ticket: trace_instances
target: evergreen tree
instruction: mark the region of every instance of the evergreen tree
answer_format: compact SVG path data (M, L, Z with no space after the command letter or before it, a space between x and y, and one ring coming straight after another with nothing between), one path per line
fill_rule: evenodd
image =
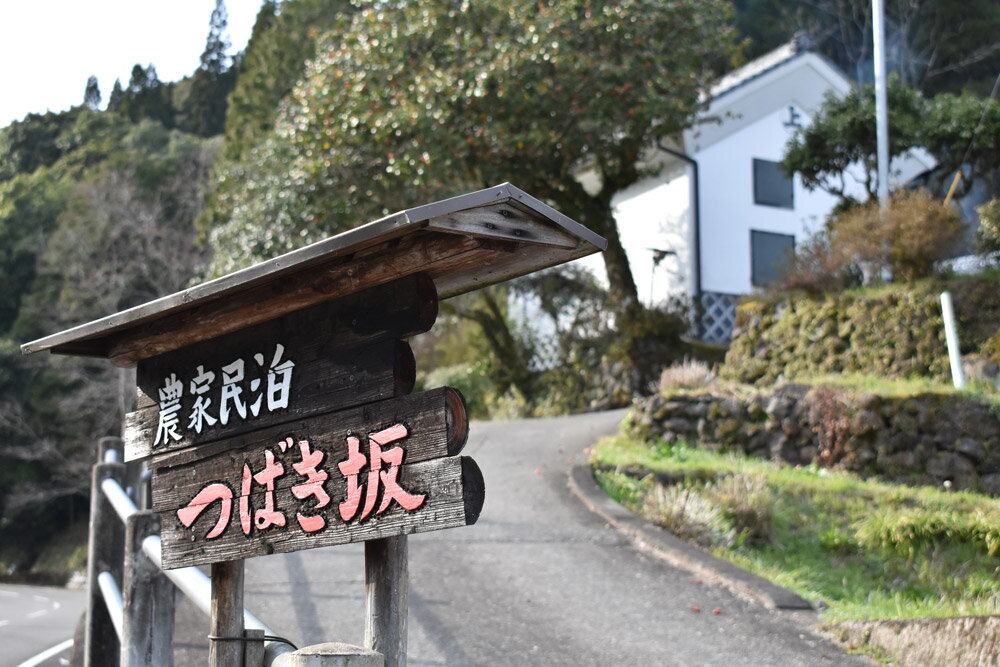
M107 109L109 111L118 111L121 107L123 95L123 91L120 80L116 78L114 85L110 94Z
M175 127L175 112L171 98L172 84L164 84L159 79L154 65L152 64L145 68L138 64L133 66L128 87L123 96L121 103L121 111L135 123L145 118L158 121L168 128Z
M210 19L209 33L206 42L205 49L200 58L200 70L219 76L228 70L228 57L226 53L230 45L226 32L228 20L226 8L223 0L216 0L216 4Z
M200 65L192 77L186 98L181 106L179 124L182 130L206 137L216 135L223 131L226 109L226 99L235 81L235 73L229 68L229 58L226 52L230 45L225 34L227 23L227 16L224 0L216 0L216 5L211 17L205 49L201 56Z
M244 55L240 73L229 100L225 129L226 139L223 149L225 159L236 159L265 138L273 128L279 105L303 74L306 62L314 56L316 37L356 10L349 0L287 0L279 5L275 0L266 0L260 10Z
M220 159L215 168L219 174L228 169L239 169L236 163L246 158L254 147L267 142L273 131L280 104L302 77L307 63L314 56L317 37L340 22L348 20L356 9L349 0L287 0L280 4L274 0L265 0L258 14L251 37L242 58L234 88L229 96L225 122L225 138ZM214 190L199 221L199 228L202 233L229 220L232 214L230 207L234 193L228 190L241 188L238 182L217 180Z
M91 75L87 81L84 97L84 104L89 108L96 111L99 107L102 97L99 89L97 76Z
M135 63L131 71L131 74L128 86L128 92L134 95L139 93L145 89L148 81L146 69L142 67L139 63ZM151 64L149 68L153 68Z

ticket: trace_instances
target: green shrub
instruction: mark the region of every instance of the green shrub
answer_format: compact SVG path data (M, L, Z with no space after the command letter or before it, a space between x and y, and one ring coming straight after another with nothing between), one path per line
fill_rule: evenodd
M458 389L463 395L466 401L469 417L476 419L483 419L488 418L493 387L483 362L477 363L466 363L436 368L421 377L418 388L433 388L446 386Z
M907 508L894 512L871 513L856 525L856 534L860 544L912 559L918 553L926 553L945 545L954 547L962 543L990 556L995 556L1000 550L1000 515L983 511L965 512L925 508Z
M996 334L989 339L984 345L983 348L984 353L990 357L996 363L1000 364L1000 330L998 330Z
M979 239L980 249L985 252L991 252L1000 250L1000 198L995 198L990 201L976 208L979 219Z

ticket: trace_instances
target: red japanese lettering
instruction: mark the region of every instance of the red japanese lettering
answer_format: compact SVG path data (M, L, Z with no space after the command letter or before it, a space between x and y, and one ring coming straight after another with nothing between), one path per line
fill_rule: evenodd
M293 465L293 469L301 476L307 477L306 481L292 487L291 492L297 499L302 500L311 497L316 497L315 509L320 509L328 505L331 499L323 487L324 482L328 479L328 475L325 471L317 469L325 455L322 451L311 451L309 442L304 440L298 442L302 461ZM327 521L320 515L304 515L298 512L295 517L305 533L315 532L325 527ZM291 438L287 438L287 443L291 444Z
M360 453L360 442L356 436L347 437L348 458L337 465L347 481L347 492L345 500L339 504L340 515L344 521L349 521L355 517L361 502L362 489L358 478L365 464L370 465L365 484L364 504L358 521L366 520L374 509L376 515L384 513L394 500L407 511L412 511L420 507L426 498L424 494L412 494L403 489L397 479L405 453L403 447L393 447L383 451L385 446L402 439L409 434L404 424L396 424L384 430L369 434L369 458ZM381 492L382 500L376 511L375 506ZM389 464L384 470L383 463Z
M214 527L204 536L208 539L216 538L224 532L230 520L232 509L232 490L225 484L217 482L206 486L184 507L177 511L178 518L185 527L190 527L208 506L217 501L221 501L221 509L219 519Z

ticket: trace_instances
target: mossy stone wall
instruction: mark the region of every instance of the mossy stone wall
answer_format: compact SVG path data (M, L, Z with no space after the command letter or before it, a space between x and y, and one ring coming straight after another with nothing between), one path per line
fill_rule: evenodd
M771 384L788 379L837 373L863 374L892 378L928 377L944 381L950 376L939 298L940 292L947 289L953 294L963 354L986 353L985 344L1000 329L1000 281L992 277L977 277L926 282L911 286L891 286L879 291L862 291L817 297L807 296L790 297L775 301L749 300L739 306L734 339L720 372L722 377L750 384Z
M819 464L902 483L940 485L946 482L956 489L973 489L1000 496L1000 417L996 406L956 394L928 392L905 397L855 394L833 387L790 384L768 391L717 390L656 395L636 402L628 420L634 435L645 438L658 437L670 442L683 440L691 444L721 451L733 451L794 465Z

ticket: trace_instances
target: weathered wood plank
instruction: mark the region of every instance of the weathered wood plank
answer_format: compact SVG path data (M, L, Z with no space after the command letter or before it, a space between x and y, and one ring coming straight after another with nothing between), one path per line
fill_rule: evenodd
M270 451L274 460L283 466L286 473L275 481L275 489L281 493L303 480L292 468L303 459L298 441L308 440L311 452L323 452L322 465L333 473L337 472L336 464L349 456L348 437L354 435L364 442L367 435L397 424L404 424L408 434L396 444L405 450L404 464L457 455L464 447L468 434L468 422L464 400L458 391L450 388L440 388L337 412L315 416L244 434L191 449L155 455L151 463L154 474L152 480L153 508L156 512L185 506L208 482L219 481L229 484L238 497L244 463L256 474L265 464L265 451Z
M383 654L385 667L405 667L407 652L408 580L408 537L403 535L365 541L365 647Z
M288 286L290 294L309 282L299 276L345 265L342 261L346 256L377 246L389 248L392 241L423 242L422 236L434 233L425 228L431 221L457 212L484 207L503 202L541 219L578 240L577 245L565 254L563 261L604 249L607 243L604 239L516 187L506 184L417 207L389 216L259 264L185 290L23 345L21 350L26 354L43 350L66 354L114 356L116 345L120 354L119 363L129 366L141 358L124 343L135 337L142 338L158 331L166 332L162 325L188 311L199 311L201 319L208 319L207 311L230 304L232 298L251 304L257 296L267 294L275 301L282 301L281 286ZM456 294L474 289L483 282L473 273L474 282L465 285L449 280ZM203 340L224 331L198 332ZM313 302L328 299L332 295L316 294ZM189 339L176 346L194 343L195 339ZM309 304L300 304L289 308L287 312ZM493 258L502 263L505 257ZM529 265L527 271L538 269Z
M469 525L478 519L484 500L482 476L474 461L467 457L448 457L401 466L397 481L407 493L424 497L421 504L411 512L393 501L383 514L374 514L362 520L355 517L345 523L338 507L347 497L347 480L333 469L324 486L332 502L320 509L302 507L288 494L275 494L274 507L288 514L285 525L258 530L255 524L247 536L240 528L240 518L234 508L230 522L216 538L205 539L219 520L219 503L207 510L188 528L179 519L175 508L160 511L162 522L163 565L167 569L222 561L227 559L287 552ZM296 519L296 512L323 517L325 526L314 532L305 532ZM249 497L250 507L260 509L266 505L266 492L256 492Z
M123 597L124 601L123 632L120 665L124 667L145 667L153 664L159 667L173 667L173 639L176 587L144 553L142 547L143 540L150 535L160 535L160 516L150 511L140 511L128 517L126 527Z
M98 574L106 571L112 573L117 581L121 581L124 547L124 526L101 488L104 479L113 479L121 484L126 476L124 463L99 463L93 468L90 504L90 524L87 565L88 592L84 636L84 667L98 667L116 663L120 653L120 642L103 596L98 585Z
M451 264L448 271L433 275L441 299L445 299L465 292L501 282L515 277L561 264L588 255L589 251L582 247L575 250L567 250L554 247L543 247L522 243L509 243L503 247L496 242L491 248L492 252L483 252L477 256L471 257L465 256L460 259L469 261L456 261ZM502 259L498 256L501 251L506 255Z
M109 338L108 356L116 365L131 366L144 359L251 326L319 303L349 296L361 291L422 272L479 247L478 239L452 234L428 232L422 236L390 241L332 260L332 264L273 283L229 295L225 303L212 302L163 317L149 324L133 328Z
M359 347L341 348L318 326L289 331L285 322L263 324L266 331L256 340L234 333L239 340L230 346L221 340L196 345L188 355L178 351L140 363L138 378L140 407L125 418L125 461L131 461L166 452L174 451L314 415L408 394L415 383L415 361L408 343L389 339ZM165 413L174 415L175 425L170 430L153 398L171 379L180 382L176 408L164 403ZM243 360L242 380L223 390L224 369L235 360ZM282 345L278 366L289 362L295 365L277 373L268 371L274 364L278 345ZM279 390L287 380L287 396ZM220 412L226 408L226 424ZM272 403L272 396L284 400ZM209 377L209 382L196 384Z
M509 204L495 204L482 208L456 212L431 219L428 223L427 228L466 234L562 248L576 248L578 240L561 229Z
M170 351L146 359L137 365L137 381L139 388L137 407L156 404L158 386L150 386L150 382L157 382L164 373L193 358L209 359L218 356L236 357L260 351L262 341L276 340L296 341L314 355L328 354L337 350L389 339L403 339L430 330L438 315L438 297L432 280L425 274L414 274L339 299L327 301L236 331L186 346L183 350Z
M212 563L211 572L211 617L209 641L209 667L234 667L243 665L244 599L244 560L239 559Z

